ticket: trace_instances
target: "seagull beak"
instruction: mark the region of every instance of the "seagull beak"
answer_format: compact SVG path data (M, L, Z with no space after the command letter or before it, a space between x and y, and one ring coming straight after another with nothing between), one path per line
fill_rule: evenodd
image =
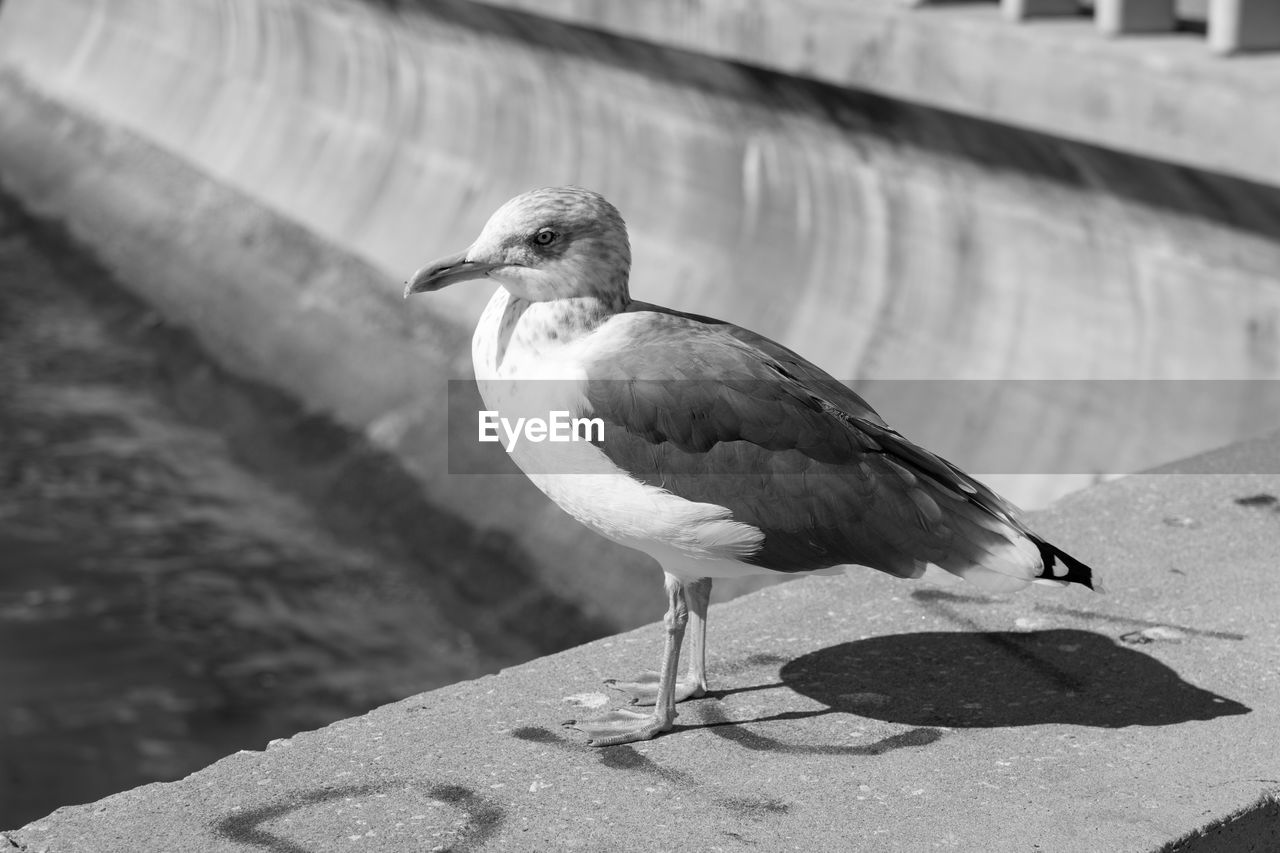
M404 293L405 298L415 293L436 291L450 285L461 281L483 277L502 265L484 262L470 261L466 259L467 252L463 251L437 260L417 271L407 283Z

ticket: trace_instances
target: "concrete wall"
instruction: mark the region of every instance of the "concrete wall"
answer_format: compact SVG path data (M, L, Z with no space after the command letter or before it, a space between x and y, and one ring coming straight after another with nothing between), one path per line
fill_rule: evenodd
M7 0L0 9L0 175L35 209L63 220L172 320L195 328L213 353L244 373L270 381L400 455L432 497L514 543L547 580L592 613L631 623L654 611L634 601L654 578L632 572L642 561L581 532L520 480L447 476L442 402L446 378L468 376L466 337L489 290L473 286L402 305L399 284L418 264L468 242L497 203L528 187L569 182L601 189L621 207L632 228L637 296L735 320L788 343L843 378L1273 378L1280 370L1280 175L1265 183L1265 157L1237 176L1125 154L1080 140L1069 119L1057 135L845 87L812 55L820 82L466 1L370 3L347 0L185 0ZM1036 426L1019 468L1036 471L1077 442L1133 447L1136 467L1255 432L1275 411L1242 396L1231 411L1185 404L1171 417L1143 418L1143 399L1119 405L1045 393L1006 409L987 399L934 421L956 462ZM907 18L899 8L894 45L914 44L901 62L922 62L940 11ZM806 42L781 18L760 29L758 65L780 69L778 43L793 56ZM1000 33L1012 56L1031 56L1034 45ZM1034 500L1062 485L1056 477L1017 495ZM1079 411L1092 410L1093 432L1079 429ZM861 2L839 24L855 31ZM931 429L926 422L902 424L908 435ZM808 11L793 25L816 31Z

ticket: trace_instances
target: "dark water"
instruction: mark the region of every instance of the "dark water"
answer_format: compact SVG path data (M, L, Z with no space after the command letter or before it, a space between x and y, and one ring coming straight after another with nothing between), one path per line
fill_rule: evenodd
M0 197L0 828L15 828L64 804L88 801L145 782L178 778L238 748L262 748L268 740L321 725L412 693L476 675L602 634L607 626L588 624L526 579L476 570L476 563L519 565L519 557L422 502L415 484L389 460L330 423L308 416L282 396L224 374L206 360L187 335L166 327L55 228L27 218L10 199Z

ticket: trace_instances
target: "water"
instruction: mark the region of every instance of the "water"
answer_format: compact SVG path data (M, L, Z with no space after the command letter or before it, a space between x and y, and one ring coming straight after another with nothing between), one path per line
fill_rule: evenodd
M589 623L519 576L519 555L422 502L416 485L391 461L341 429L302 412L286 398L220 372L185 334L166 327L55 228L30 219L8 198L0 197L0 828L15 828L64 804L88 801L145 782L178 778L230 752L327 723L413 693L473 676L606 633L608 627ZM496 568L492 574L474 571L477 555Z

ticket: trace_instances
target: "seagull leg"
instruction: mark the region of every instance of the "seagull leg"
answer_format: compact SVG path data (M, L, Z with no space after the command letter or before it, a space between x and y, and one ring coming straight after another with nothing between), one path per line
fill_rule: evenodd
M680 702L692 698L700 698L705 695L707 687L705 669L705 640L707 612L712 581L710 577L682 583L689 617L688 628L690 644L686 677L677 680L674 689L675 702ZM645 671L629 682L606 678L605 685L628 695L631 704L642 705L654 705L657 701L661 677L658 671Z
M664 585L667 594L668 608L664 618L666 633L661 670L652 714L626 709L616 709L594 719L581 721L573 720L566 724L590 735L590 746L609 746L650 739L672 728L676 712L675 684L680 652L689 612L685 594L685 584L675 576L666 573Z
M686 598L689 609L690 646L689 650L687 676L677 684L677 701L687 698L700 698L706 694L707 687L706 672L706 636L707 616L712 583L712 578L701 578L686 585Z

